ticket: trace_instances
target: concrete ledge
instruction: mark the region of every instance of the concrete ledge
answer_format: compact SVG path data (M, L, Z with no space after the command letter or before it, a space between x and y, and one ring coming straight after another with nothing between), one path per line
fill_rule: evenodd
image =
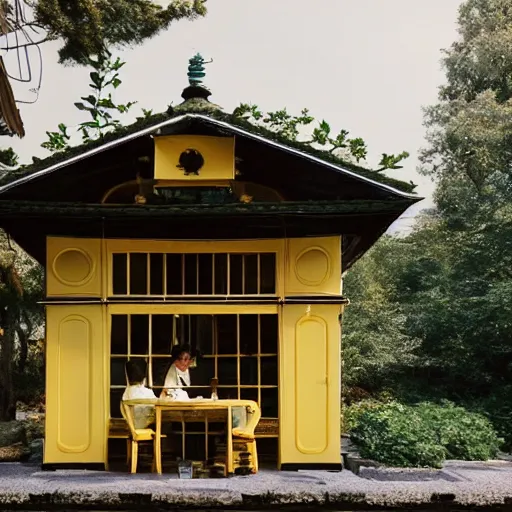
M460 465L454 464L443 470L452 474L453 478L416 481L382 481L359 477L348 471L333 473L322 471L302 471L291 473L263 470L256 475L223 479L180 480L171 475L112 473L89 471L71 471L42 472L35 465L8 463L0 464L0 510L62 511L67 510L134 510L155 511L183 509L194 510L304 510L308 509L341 510L395 510L399 508L413 510L433 510L476 509L512 511L512 463L494 461L490 463Z

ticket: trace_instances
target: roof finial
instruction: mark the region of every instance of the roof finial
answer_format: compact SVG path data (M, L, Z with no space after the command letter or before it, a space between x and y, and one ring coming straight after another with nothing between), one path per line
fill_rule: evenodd
M210 113L211 112L221 110L219 106L207 101L211 93L208 88L202 83L205 76L205 70L204 65L213 62L213 58L207 61L198 53L189 59L188 74L189 85L182 91L182 97L185 101L175 107L170 107L169 112L175 113L192 112Z
M194 86L201 84L205 76L205 72L204 64L207 64L213 62L213 58L205 62L204 58L198 53L189 60L188 73L189 84Z

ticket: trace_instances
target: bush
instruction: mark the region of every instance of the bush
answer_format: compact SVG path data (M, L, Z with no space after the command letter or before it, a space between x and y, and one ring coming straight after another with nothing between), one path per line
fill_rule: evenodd
M480 414L468 411L462 407L458 407L449 402L445 401L440 405L429 403L418 404L417 409L421 417L428 423L435 433L437 441L444 447L447 459L470 460L487 460L495 457L499 449L500 443L496 433L491 423L487 418Z
M409 406L394 402L385 404L374 404L369 407L358 408L354 414L348 413L354 424L351 431L351 437L359 449L361 456L392 466L407 467L429 467L440 468L447 457L465 460L486 460L496 455L499 445L499 441L491 424L486 418L446 402L440 405L425 403Z
M350 433L360 422L361 415L367 411L373 409L380 407L385 404L383 402L373 398L369 398L354 403L349 406L344 406L342 410L342 425L343 433Z

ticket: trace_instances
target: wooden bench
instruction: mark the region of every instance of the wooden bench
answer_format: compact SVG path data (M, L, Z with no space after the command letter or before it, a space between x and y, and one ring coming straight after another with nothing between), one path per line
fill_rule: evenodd
M273 419L261 418L255 430L254 434L256 438L274 438L279 436L279 419ZM127 424L125 420L121 418L111 418L109 426L109 439L130 439L130 432Z
M124 418L111 418L109 425L109 439L129 439L131 436L129 428Z

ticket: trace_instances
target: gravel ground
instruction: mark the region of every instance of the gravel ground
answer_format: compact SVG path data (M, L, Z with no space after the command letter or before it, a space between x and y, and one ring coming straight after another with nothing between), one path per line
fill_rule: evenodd
M347 470L338 473L319 471L282 472L274 470L262 470L256 475L217 479L180 480L174 475L130 474L123 473L86 471L67 471L44 472L34 465L15 463L0 463L0 509L47 510L80 508L101 510L160 509L182 507L201 509L250 509L259 510L289 506L353 510L367 508L450 509L462 506L489 508L512 509L512 462L498 461L484 463L452 462L436 473L431 471L363 468L359 477Z

